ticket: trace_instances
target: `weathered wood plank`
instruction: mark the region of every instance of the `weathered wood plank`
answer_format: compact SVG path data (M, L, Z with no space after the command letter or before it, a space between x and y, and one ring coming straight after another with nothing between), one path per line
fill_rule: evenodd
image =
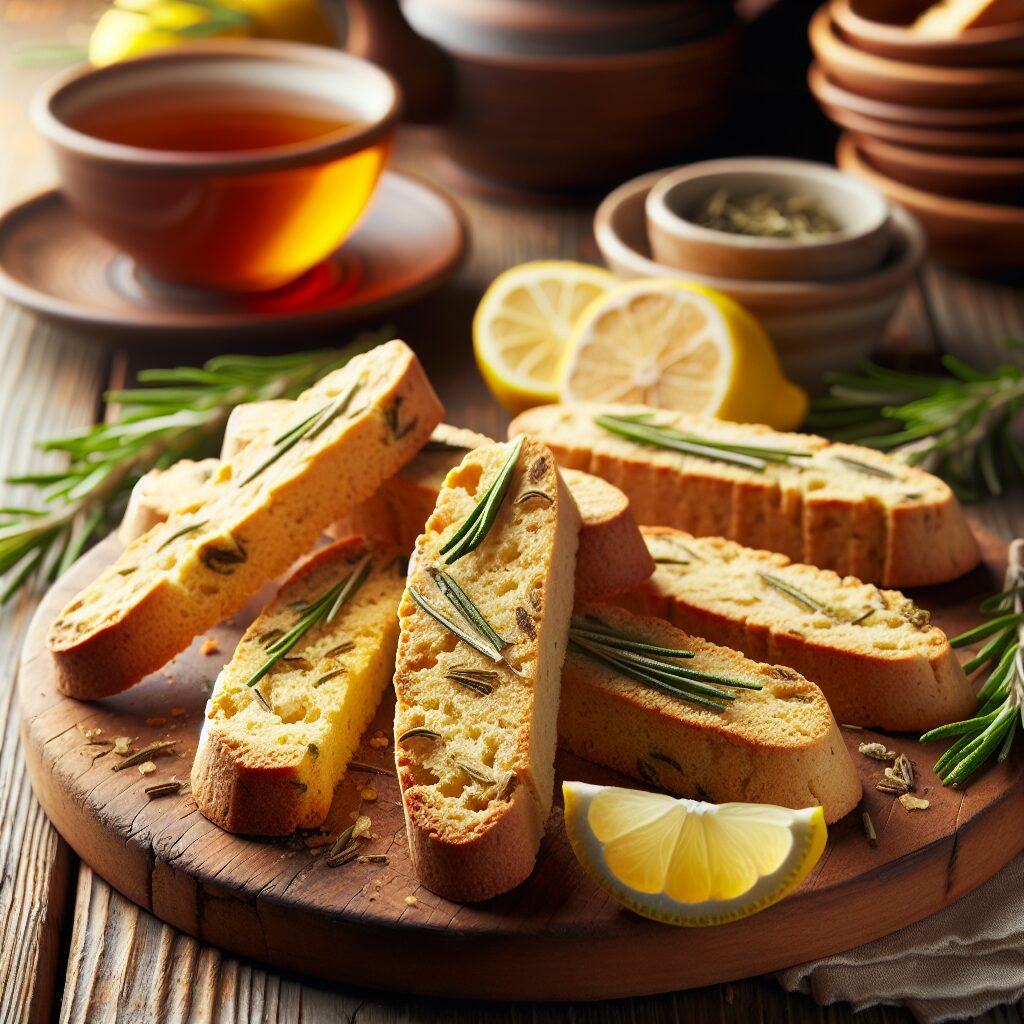
M38 590L26 590L0 614L0 871L0 936L0 1023L48 1020L59 947L59 930L66 904L70 856L32 795L20 750L18 706L14 675L27 623L40 595ZM5 474L41 469L53 463L32 447L40 437L91 422L96 414L98 393L106 374L106 357L99 351L64 338L26 314L6 307L0 313L0 403L5 427L0 432L0 466ZM27 502L27 488L0 484L0 504Z

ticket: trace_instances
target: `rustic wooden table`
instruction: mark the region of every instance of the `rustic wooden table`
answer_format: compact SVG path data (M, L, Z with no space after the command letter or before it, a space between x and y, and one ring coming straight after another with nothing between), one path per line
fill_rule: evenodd
M124 899L76 858L49 824L32 794L20 754L14 672L25 629L40 594L25 590L0 617L0 1021L200 1021L359 1022L412 1021L612 1021L838 1021L851 1017L847 1005L821 1009L806 997L786 995L772 979L756 979L660 997L575 1006L455 1004L352 990L334 990L233 958L167 926ZM531 258L560 256L597 261L588 206L515 209L460 195L472 228L471 253L457 279L445 291L394 318L401 334L422 352L453 421L498 434L504 422L484 391L469 356L469 324L473 306L489 280L508 265ZM45 436L91 422L104 414L102 392L141 365L165 365L190 357L179 348L158 350L134 359L7 304L0 306L0 472L15 473L41 469L47 460L33 445ZM26 66L16 58L20 42L82 36L96 0L0 0L0 202L4 205L54 181L46 154L29 126L26 110L30 93L52 70ZM958 278L929 265L921 274L893 328L890 344L954 352L984 366L1006 360L998 341L1010 333L1024 338L1024 291ZM986 524L1007 538L1024 532L1024 503L1017 497L981 506ZM402 139L397 163L433 178L436 172L426 141L411 134ZM910 1020L905 1010L877 1007L856 1017L863 1024ZM1021 1022L1021 1007L1011 1005L984 1016L989 1024ZM0 504L20 503L27 496L16 488L0 485ZM294 339L303 347L315 339Z

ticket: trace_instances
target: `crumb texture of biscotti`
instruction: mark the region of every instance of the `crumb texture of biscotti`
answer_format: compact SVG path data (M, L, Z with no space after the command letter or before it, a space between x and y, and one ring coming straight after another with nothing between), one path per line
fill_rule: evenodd
M280 574L309 549L332 519L366 498L417 453L444 413L414 353L401 341L393 341L353 358L347 366L330 374L298 398L281 429L265 430L233 459L225 463L203 489L201 505L179 509L133 544L92 584L73 599L51 626L48 639L61 691L87 700L120 692L161 667L197 635L239 609L268 580Z
M192 772L192 794L201 812L222 828L235 833L277 836L320 825L328 814L335 790L392 677L398 633L397 610L404 588L406 558L395 549L370 548L362 538L351 538L318 550L295 572L247 630L233 656L218 677L206 709L203 729ZM317 623L253 687L247 684L269 659L268 647L295 627L308 607L340 584L363 580L339 607L333 621Z
M929 622L929 615L902 593L792 561L784 555L745 547L719 538L696 538L672 529L643 527L643 533L658 569L638 591L647 612L663 617L688 632L741 651L756 660L788 665L820 686L840 723L905 731L922 731L966 717L975 703L972 689L944 632Z
M829 823L852 811L862 796L859 777L825 697L817 687L790 668L757 663L736 652L689 635L656 618L605 605L591 605L577 611L577 615L630 639L694 653L685 665L701 672L761 683L761 690L738 689L725 711L709 710L631 679L572 644L565 662L558 727L560 746L582 757L685 797L720 803L733 801L775 804L796 809L820 804Z
M396 760L413 863L423 884L444 897L462 901L483 900L513 888L531 873L552 801L559 689L573 599L574 562L580 524L578 513L549 450L527 438L518 454L505 498L480 546L447 564L442 549L487 493L515 446L495 443L472 452L448 474L433 511L417 543L407 589L399 611L401 630L396 669ZM490 626L507 644L498 660L480 653L425 611L414 598L413 591L463 629L469 624L440 590L436 570L448 572Z
M398 636L398 604L406 584L404 576L407 560L394 549L369 548L362 538L354 538L320 549L302 564L247 630L233 656L217 678L209 702L191 779L192 796L205 816L230 832L258 836L287 836L297 828L313 828L326 818L336 788L391 679ZM269 646L300 623L304 609L345 581L363 581L340 606L332 622L320 621L251 687L249 683L267 662Z
M884 586L901 587L929 585L954 579L977 566L981 553L954 494L941 479L874 450L830 442L812 435L775 432L766 426L730 423L714 419L641 407L580 403L533 408L518 416L510 425L509 436L527 433L550 446L562 466L583 470L610 481L627 495L638 523L669 526L701 536L723 536L749 546L782 552L793 559ZM644 416L647 423L667 426L691 438L717 445L753 445L793 453L788 462L768 461L760 469L637 442L609 431L596 423L598 416Z

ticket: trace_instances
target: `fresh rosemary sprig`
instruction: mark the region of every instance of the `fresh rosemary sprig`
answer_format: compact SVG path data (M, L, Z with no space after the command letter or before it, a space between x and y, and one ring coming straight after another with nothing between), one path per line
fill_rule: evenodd
M920 738L924 742L956 736L960 738L935 762L934 770L943 783L954 787L963 783L993 755L1001 763L1008 756L1019 725L1024 724L1024 581L1024 540L1018 539L1011 544L1004 591L985 600L980 607L982 611L992 615L989 621L952 639L950 643L955 647L964 647L985 640L984 646L963 668L969 675L986 666L990 674L977 695L979 708L972 718L933 729Z
M326 374L345 365L354 356L392 337L389 330L360 338L350 347L267 357L228 355L213 358L201 367L145 370L138 374L139 383L153 386L106 393L106 402L120 406L117 418L43 443L43 450L61 453L68 462L61 470L8 477L8 483L37 488L44 507L8 506L0 509L0 575L7 584L0 597L3 604L34 575L51 580L70 567L90 542L105 534L114 524L135 481L150 469L166 467L182 458L200 458L215 451L232 408L242 403L295 397Z
M440 550L446 561L450 565L479 546L486 537L497 515L510 483L526 435L520 435L512 444L508 457L491 484L468 516Z
M641 444L668 449L711 460L727 463L762 473L770 463L794 464L793 459L808 459L809 453L775 448L768 446L734 444L716 441L681 432L670 425L653 422L650 414L624 415L605 415L593 418L596 425L616 435Z
M603 624L577 618L572 621L569 635L570 643L579 650L630 678L678 698L718 711L726 710L728 702L735 699L735 695L722 686L760 690L761 683L726 677L682 666L675 662L695 657L690 651L648 644L616 633Z
M314 601L300 608L297 621L288 631L263 643L268 657L246 682L246 686L253 687L270 672L277 663L288 654L310 630L321 622L325 625L331 624L342 606L356 594L372 570L370 555L365 555L353 568L349 574Z
M859 373L828 373L829 396L814 401L806 425L835 439L886 451L909 465L917 465L946 479L964 497L974 496L979 484L992 495L1001 495L1008 480L1024 476L1024 451L1014 437L1012 429L1024 404L1024 369L1006 364L989 373L981 372L949 354L941 359L946 375L898 371L867 363ZM1013 350L1024 347L1023 342L1008 338L1006 345Z

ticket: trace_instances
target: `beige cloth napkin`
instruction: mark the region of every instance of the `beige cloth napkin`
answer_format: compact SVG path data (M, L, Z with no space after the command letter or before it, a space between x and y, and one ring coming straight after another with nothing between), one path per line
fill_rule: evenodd
M1020 855L987 883L929 918L864 946L781 972L777 977L787 990L809 993L820 1003L850 1002L856 1010L880 1003L905 1004L921 1023L972 1018L998 1005L1015 1002L1024 996L1024 855ZM1008 823L1008 827L1024 827L1024 822Z

